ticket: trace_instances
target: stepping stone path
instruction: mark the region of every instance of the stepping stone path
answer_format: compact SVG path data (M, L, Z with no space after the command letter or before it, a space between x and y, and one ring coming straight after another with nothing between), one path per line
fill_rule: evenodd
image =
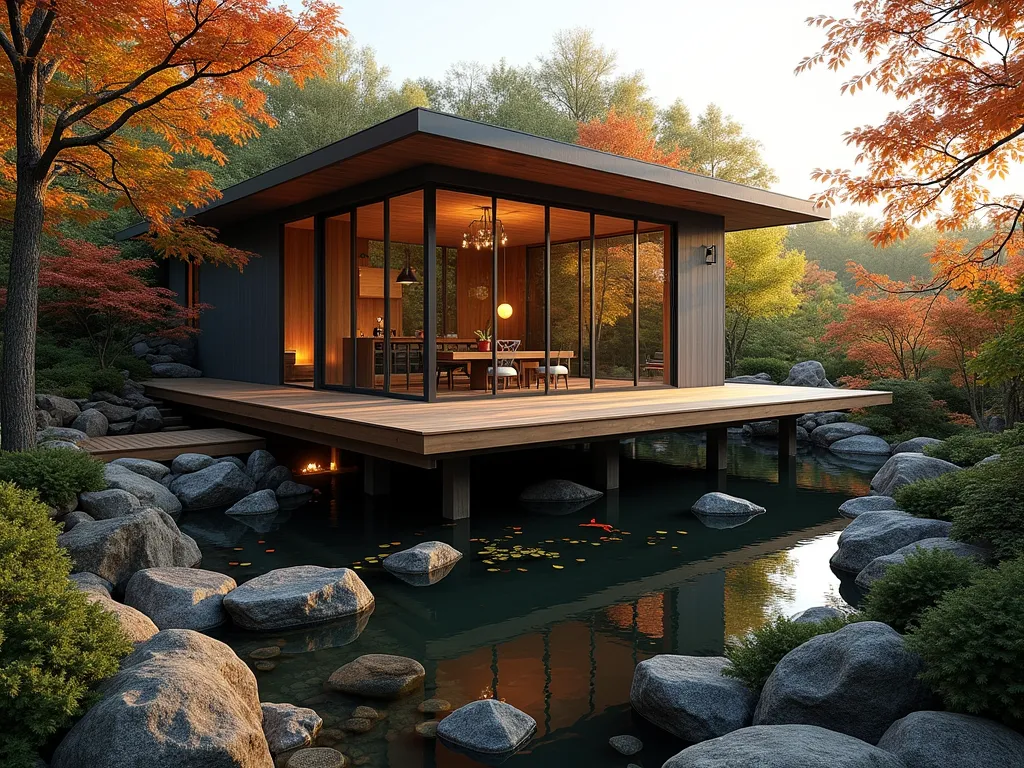
M234 579L221 573L194 568L170 568L147 568L134 574L125 588L125 603L139 609L151 618L160 629L190 629L201 631L216 627L226 622L228 618L222 604L223 597L237 586Z
M415 727L415 732L420 736L426 739L437 739L437 730L439 722L436 720L428 720L418 723Z
M417 706L417 710L421 713L428 714L434 714L451 711L452 707L451 703L446 700L437 698L432 698L422 702Z
M265 660L274 658L280 656L282 652L280 647L276 646L266 646L268 647L259 648L254 650L249 653L249 658L256 660Z
M418 661L405 657L386 654L366 654L337 669L330 677L327 684L330 689L354 695L385 699L397 699L414 691L422 685L425 677L425 670Z

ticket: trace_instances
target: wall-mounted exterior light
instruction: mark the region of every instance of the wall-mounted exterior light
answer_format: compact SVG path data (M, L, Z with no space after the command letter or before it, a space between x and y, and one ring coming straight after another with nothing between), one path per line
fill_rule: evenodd
M711 245L709 246L703 246L705 265L713 265L717 263L717 245Z

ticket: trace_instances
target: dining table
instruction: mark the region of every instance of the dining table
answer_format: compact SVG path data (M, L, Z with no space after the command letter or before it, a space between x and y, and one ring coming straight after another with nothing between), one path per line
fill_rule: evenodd
M489 351L485 352L477 351L446 351L438 350L436 359L440 362L462 362L468 365L471 390L487 390L487 371L493 361L493 353ZM512 359L514 365L523 373L522 367L515 365L521 361L534 363L534 367L541 361L549 358L553 360L560 359L572 359L575 355L573 351L563 351L553 350L548 354L543 350L520 350L513 352L499 352L498 357L505 360Z

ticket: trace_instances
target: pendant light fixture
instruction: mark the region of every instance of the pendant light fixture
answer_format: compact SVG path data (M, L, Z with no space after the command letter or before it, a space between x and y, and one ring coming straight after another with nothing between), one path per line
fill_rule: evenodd
M413 268L411 267L409 250L406 248L406 262L405 266L400 272L396 279L396 284L407 285L414 284L418 282L417 276Z

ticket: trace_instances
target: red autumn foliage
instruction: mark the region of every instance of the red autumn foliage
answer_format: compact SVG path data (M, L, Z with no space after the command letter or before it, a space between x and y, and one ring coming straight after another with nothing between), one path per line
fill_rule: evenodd
M603 120L598 118L586 123L578 123L578 141L580 145L617 155L677 168L681 167L690 154L688 149L676 149L667 152L658 147L652 127L643 125L637 116L619 116L612 108Z

